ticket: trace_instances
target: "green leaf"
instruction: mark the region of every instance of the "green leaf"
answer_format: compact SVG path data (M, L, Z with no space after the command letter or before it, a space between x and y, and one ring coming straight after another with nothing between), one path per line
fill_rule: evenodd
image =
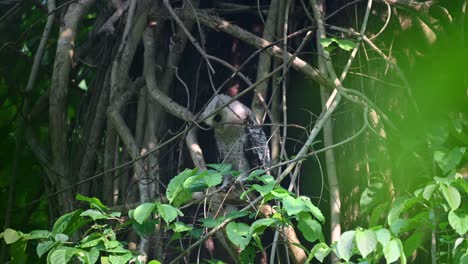
M162 263L156 260L150 260L152 261L148 262L148 264L160 264Z
M47 253L47 252L55 246L57 245L57 243L52 241L43 241L38 244L36 248L36 252L39 258L41 258L43 254Z
M34 230L27 234L23 234L23 239L28 240L42 239L46 239L50 237L51 233L50 231L46 230Z
M455 188L451 186L447 186L443 184L441 184L440 187L444 197L452 210L455 210L459 208L461 201L461 196L458 190Z
M67 235L63 234L56 234L54 238L56 240L54 241L63 242L67 242L69 238Z
M225 174L230 174L232 166L233 165L227 164L207 164L207 168L208 167L212 168L224 175Z
M92 248L87 254L88 261L92 264L96 263L99 258L99 256L100 254L98 249L96 248Z
M213 228L221 224L225 219L225 217L219 217L215 219L211 218L213 217L209 217L207 218L201 219L202 222L204 227L211 228Z
M196 170L192 170L186 169L173 178L168 185L166 192L166 195L170 204L174 205L174 206L178 207L182 204L192 199L191 193L188 189L184 188L184 184L185 180L192 176L196 173Z
M304 200L303 200L299 198L294 198L290 196L289 196L282 199L284 210L285 208L286 213L290 216L296 215L304 211L305 205Z
M324 48L329 47L332 43L336 41L336 39L334 38L321 38L319 42L320 42L320 43Z
M51 254L48 262L54 264L64 264L69 262L72 258L78 251L77 249L73 248L67 248L63 247L65 248L59 248L53 251Z
M257 184L253 184L252 187L255 190L260 193L260 195L264 197L270 193L274 188L276 184L277 183L270 183L262 186Z
M325 218L322 213L320 209L314 205L312 204L311 199L305 196L298 197L304 201L306 211L308 211L316 218L323 223L325 220Z
M323 237L322 230L320 223L312 218L309 213L302 213L300 214L299 215L298 222L297 226L298 228L306 239L311 242L315 242L318 238L322 241L324 239L320 239Z
M436 151L434 153L434 159L439 166L442 170L444 174L456 168L462 159L465 149L456 147L449 151L450 152Z
M433 184L425 186L423 193L423 198L429 201L431 197L435 190L436 190L437 186L436 184Z
M450 225L460 236L464 236L467 233L468 229L468 214L460 212L450 211L448 215L448 220Z
M161 204L158 202L156 204L158 212L165 222L168 224L175 220L178 215L183 217L183 213L178 209L170 205L166 204Z
M193 230L193 227L182 222L176 221L178 222L173 223L173 227L172 228L174 232L184 232L188 231Z
M109 258L109 262L112 264L125 264L132 258L132 254L129 252L128 252L124 254L114 255L110 255Z
M70 235L88 222L80 216L82 210L78 210L71 212L61 216L57 220L54 224L52 231L53 234L58 234L62 233L65 234Z
M423 243L425 235L425 232L420 231L416 231L407 239L406 239L404 243L404 247L405 255L410 256L411 256L416 249Z
M145 203L140 205L135 209L134 214L135 215L133 215L136 222L140 224L142 224L151 214L155 208L157 206L153 203Z
M84 91L87 91L88 89L88 85L87 87L86 81L84 78L78 85L78 87Z
M343 233L339 241L337 242L336 247L336 252L338 257L345 260L345 261L349 262L350 258L352 257L355 246L355 231L351 230L352 231L347 231Z
M343 39L337 39L336 42L340 48L347 51L350 51L358 46L357 45L355 42L349 40Z
M257 234L262 234L263 232L266 228L276 224L277 220L276 219L268 218L264 218L266 219L261 219L257 220L251 224L250 229L250 234L256 233Z
M256 179L266 174L266 171L264 170L258 169L253 171L252 171L246 179L247 181L251 181Z
M387 263L392 263L398 260L400 256L400 248L397 239L393 239L383 248L383 252Z
M377 244L377 240L376 235L372 230L368 230L362 231L358 230L357 232L356 230L356 244L359 251L364 258L365 258L376 249Z
M217 185L221 184L223 179L223 175L222 174L218 172L208 171L208 173L205 178L206 185L209 187L217 186Z
M5 241L6 244L11 244L16 242L17 241L21 238L20 233L12 229L8 228L3 232L3 237Z
M95 221L99 219L108 219L109 217L103 214L101 211L93 209L89 209L81 213L80 216L86 216L91 218Z
M77 200L82 201L88 202L90 205L92 207L100 209L104 211L108 210L108 207L103 204L98 198L94 197L88 197L78 194L77 193L76 198Z
M249 243L251 239L251 236L249 235L250 229L249 225L242 223L230 222L226 227L226 231L228 239L235 245L241 249L242 251L246 248Z
M383 246L386 246L390 240L391 238L391 236L390 231L384 228L382 228L375 231L377 241Z
M317 243L312 249L310 255L314 257L322 263L323 263L323 261L328 255L331 251L331 248L327 245L324 243ZM311 259L307 262L308 263L309 263Z
M151 219L145 221L141 224L135 222L131 225L135 232L136 231L138 235L143 236L147 236L155 232L156 228L157 221Z
M388 214L387 219L389 225L392 225L395 220L399 219L400 214L411 208L413 206L418 203L418 199L416 198L410 198L406 196L401 196L403 197L398 198L393 205L393 206Z

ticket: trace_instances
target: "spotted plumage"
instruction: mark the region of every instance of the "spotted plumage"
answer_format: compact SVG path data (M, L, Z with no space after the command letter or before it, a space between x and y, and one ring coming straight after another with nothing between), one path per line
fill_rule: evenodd
M236 100L231 103L214 114L215 111L232 100L231 96L225 95L215 95L200 116L209 127L213 128L217 148L219 153L220 163L231 164L233 169L242 172L248 172L249 170L259 168L266 169L270 162L270 156L267 138L262 128L255 119L253 112L247 106Z

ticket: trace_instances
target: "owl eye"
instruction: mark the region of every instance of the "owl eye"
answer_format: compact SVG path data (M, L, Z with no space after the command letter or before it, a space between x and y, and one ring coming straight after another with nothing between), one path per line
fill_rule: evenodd
M220 114L216 114L213 119L215 122L219 122L223 119L222 118Z

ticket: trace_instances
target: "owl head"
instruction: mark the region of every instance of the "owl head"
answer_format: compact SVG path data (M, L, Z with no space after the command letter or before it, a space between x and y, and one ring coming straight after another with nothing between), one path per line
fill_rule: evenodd
M250 111L245 105L238 101L234 101L217 112L213 115L210 115L222 106L228 103L233 98L227 95L221 94L213 97L204 110L200 115L200 120L209 117L203 121L210 127L214 127L220 124L244 124L249 115Z

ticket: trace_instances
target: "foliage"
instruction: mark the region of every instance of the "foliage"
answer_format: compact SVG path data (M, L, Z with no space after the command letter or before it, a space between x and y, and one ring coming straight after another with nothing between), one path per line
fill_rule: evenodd
M245 259L250 259L256 255L246 254L254 248L262 249L261 236L267 228L281 228L287 225L293 225L293 221L297 221L297 226L307 240L311 242L318 240L323 244L324 240L320 223L325 220L319 209L306 197L296 197L292 194L275 183L274 179L263 171L255 171L250 174L248 179L259 182L250 191L256 191L263 196L262 204L274 200L279 203L277 213L266 218L256 219L258 215L241 211L233 212L223 216L199 219L200 226L196 227L178 220L184 215L178 207L185 204L191 200L191 194L221 184L223 175L228 174L233 175L240 174L227 167L220 165L211 165L214 170L199 171L187 169L175 176L168 186L166 193L168 203L159 202L143 203L128 212L128 218L122 216L121 212L113 212L97 198L77 195L76 200L87 202L90 209L86 210L77 210L66 214L57 219L51 231L45 230L35 230L29 233L25 233L7 228L1 235L7 244L26 244L31 241L36 241L36 253L39 258L47 254L47 263L67 263L75 259L83 263L126 263L130 262L141 263L143 258L137 253L125 248L125 242L119 241L117 233L130 226L136 233L143 237L153 234L157 228L163 228L173 234L173 238L188 237L198 238L196 229L214 228L226 221L230 221L226 226L226 233L228 240L241 251L246 251L241 255ZM12 252L12 260L26 253L26 246L22 252ZM233 221L248 216L250 224Z

